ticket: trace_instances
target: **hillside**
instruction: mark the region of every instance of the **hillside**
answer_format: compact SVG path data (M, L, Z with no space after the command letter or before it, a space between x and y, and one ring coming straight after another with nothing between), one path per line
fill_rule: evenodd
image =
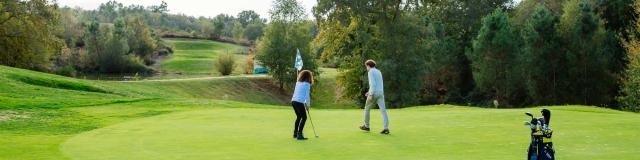
M26 70L0 66L0 89L0 108L54 108L84 106L119 103L123 103L156 99L209 99L245 101L254 103L273 104L286 104L288 99L287 94L280 91L265 77L231 77L208 79L157 81L123 82L83 80L42 73Z

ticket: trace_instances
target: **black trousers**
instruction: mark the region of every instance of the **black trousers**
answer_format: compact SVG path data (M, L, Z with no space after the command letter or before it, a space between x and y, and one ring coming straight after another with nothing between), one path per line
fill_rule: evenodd
M299 102L293 101L292 102L292 106L295 112L296 116L296 118L294 126L294 132L302 132L304 128L304 126L306 122L307 116L304 104Z

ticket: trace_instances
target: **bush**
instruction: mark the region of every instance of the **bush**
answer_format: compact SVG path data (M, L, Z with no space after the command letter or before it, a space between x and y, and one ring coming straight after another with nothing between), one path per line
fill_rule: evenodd
M76 71L75 68L69 65L64 67L58 68L55 70L55 74L64 76L73 77L76 75Z
M226 76L231 74L235 66L235 57L231 54L222 54L220 55L219 55L215 64L216 67L218 71L221 75Z
M148 67L144 64L144 60L134 55L125 55L124 57L123 55L124 61L123 68L125 68L121 71L124 73L142 73L146 74L154 72L154 70Z
M632 66L627 72L628 76L625 80L625 82L622 88L622 93L623 95L618 97L618 99L622 105L622 109L629 111L638 112L640 112L640 68L637 68L637 66Z

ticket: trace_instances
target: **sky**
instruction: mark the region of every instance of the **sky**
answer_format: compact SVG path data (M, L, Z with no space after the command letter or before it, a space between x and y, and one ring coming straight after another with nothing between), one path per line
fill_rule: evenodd
M208 17L214 17L219 14L227 14L235 16L243 10L252 10L259 14L263 18L268 18L269 16L268 12L272 7L272 0L165 0L168 5L169 12L176 14L180 13L197 17L201 16ZM77 7L87 10L93 10L98 8L100 4L108 2L110 0L57 0L57 2L60 6ZM122 3L126 6L133 4L146 6L157 5L161 4L162 0L115 0L118 2ZM311 10L313 6L315 6L317 0L298 0L307 11L308 19L312 18Z

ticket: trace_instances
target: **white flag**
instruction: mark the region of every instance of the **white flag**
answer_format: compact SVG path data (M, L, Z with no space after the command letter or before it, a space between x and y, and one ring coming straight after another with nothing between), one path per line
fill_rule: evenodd
M301 56L300 53L299 49L297 49L296 57L295 62L295 66L294 66L299 72L302 69L303 65L303 61Z

